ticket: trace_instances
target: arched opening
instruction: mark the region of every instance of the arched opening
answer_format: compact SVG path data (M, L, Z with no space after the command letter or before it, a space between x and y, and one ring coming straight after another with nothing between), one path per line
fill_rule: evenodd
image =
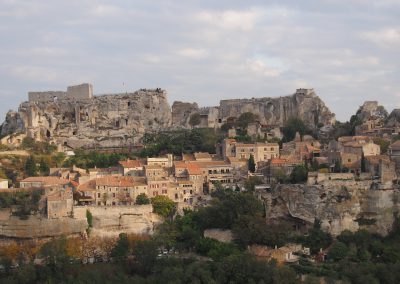
M118 127L119 129L120 125L120 121L118 119L116 122L116 127Z
M48 129L46 132L46 137L49 138L51 137L50 131Z

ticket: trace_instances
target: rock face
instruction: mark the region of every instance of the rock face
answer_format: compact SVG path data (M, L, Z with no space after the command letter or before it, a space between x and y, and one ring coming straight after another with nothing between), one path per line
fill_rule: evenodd
M68 146L74 148L85 146L92 147L117 147L134 144L147 131L152 131L171 127L171 113L167 98L166 92L160 89L150 90L142 90L131 93L96 96L96 97L79 95L79 90L72 89L71 96L65 95L61 95L57 92L29 93L29 101L20 105L18 112L23 128L26 129L27 135L37 140L44 140L54 142L58 145ZM10 127L3 128L5 135L14 129ZM12 119L7 125L17 125Z
M364 122L370 119L379 119L384 120L388 117L388 113L384 107L380 105L379 105L377 101L366 101L358 110L356 115L359 120L360 121Z
M386 124L389 127L393 127L397 126L400 122L400 109L394 109L390 114L387 119Z
M312 89L298 89L294 95L277 98L263 98L222 100L219 106L199 108L196 103L173 102L172 111L167 100L167 93L162 89L141 90L131 93L93 96L93 88L89 83L76 86L68 87L67 91L28 92L29 101L20 104L18 112L9 112L3 125L1 134L6 135L20 131L25 132L28 136L40 141L47 141L72 148L87 147L121 147L136 144L144 133L172 128L189 128L190 116L197 112L200 116L200 127L219 128L225 123L236 120L242 113L252 112L258 115L261 123L276 126L283 126L290 117L299 117L311 128L334 123L335 117Z
M398 210L398 205L394 202L398 197L398 192L391 190L380 191L369 189L370 185L366 182L346 182L347 185L317 185L313 186L301 185L279 185L268 194L262 195L267 206L267 219L271 222L278 221L283 219L311 226L316 219L320 220L322 228L334 235L338 235L344 230L356 231L360 228L364 228L374 233L385 235L390 231L394 220L393 213Z
M19 217L11 216L9 209L8 211L3 209L1 213L0 224L0 236L8 238L31 239L51 237L79 234L85 231L87 227L87 220L78 220L70 218L49 219L34 215L29 217L27 220L21 220Z
M329 125L335 123L335 116L315 93L313 89L298 89L294 95L276 98L261 98L221 100L218 107L205 108L197 109L196 106L187 103L185 104L181 102L172 108L172 113L174 125L187 126L190 115L197 112L200 113L202 121L201 126L206 124L210 127L220 128L224 123L236 120L240 115L246 112L250 112L257 114L262 124L278 126L283 126L290 117L300 117L307 125L313 129L320 125Z
M93 223L92 234L103 237L108 236L117 236L121 233L125 233L142 234L146 235L153 234L154 230L154 226L162 221L160 217L152 212L152 205L135 205L133 206L103 207L99 206L84 206L74 207L74 218L86 221L86 214L87 210L90 211L93 217Z
M2 125L0 135L3 136L14 133L23 132L25 131L25 126L23 121L19 113L12 110L11 110L7 112L5 120L3 124Z

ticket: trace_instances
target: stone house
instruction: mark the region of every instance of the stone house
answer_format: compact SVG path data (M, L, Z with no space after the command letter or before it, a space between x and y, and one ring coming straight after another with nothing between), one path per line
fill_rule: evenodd
M250 253L250 254L254 255L256 258L261 260L268 261L275 259L279 265L282 265L286 263L293 263L298 261L299 257L293 253L297 252L296 248L293 248L288 246L284 246L279 248L270 248L266 246L256 245L252 245L248 248Z
M144 173L144 168L140 160L132 160L128 159L128 160L119 162L119 167L121 168L121 172L122 172L124 176L142 176Z
M149 166L156 166L169 167L169 168L173 166L173 155L171 154L167 154L166 157L161 157L147 158L146 163Z
M38 176L34 177L29 177L21 181L20 182L20 187L23 188L38 187L36 188L43 187L55 187L64 188L69 185L71 185L70 181L66 179L54 176Z
M71 188L67 188L64 190L59 190L54 193L47 196L47 216L50 220L50 218L55 218L68 217L72 216L73 208L73 195L72 190Z
M229 157L234 157L238 159L242 159L248 160L252 154L257 165L258 162L267 161L279 157L279 144L275 143L255 143L249 144L236 142L236 140L232 139L224 139L222 146L222 155L224 159L231 158Z
M143 177L119 176L109 176L111 177L106 177L95 179L83 184L78 187L78 192L80 195L79 202L85 204L113 206L120 205L130 205L134 204L138 195L143 193L148 195L148 187Z

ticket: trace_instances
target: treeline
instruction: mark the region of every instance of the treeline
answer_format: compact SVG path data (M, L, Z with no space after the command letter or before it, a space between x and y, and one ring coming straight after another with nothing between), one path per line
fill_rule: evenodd
M169 153L176 155L180 155L183 153L204 152L215 153L216 149L216 144L221 141L222 141L223 137L219 131L207 128L197 128L190 130L181 130L160 132L153 134L146 133L142 140L145 147L140 154L141 157L152 157Z

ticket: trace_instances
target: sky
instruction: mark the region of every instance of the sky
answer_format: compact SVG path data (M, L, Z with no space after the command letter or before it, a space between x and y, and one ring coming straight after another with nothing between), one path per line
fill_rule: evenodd
M377 100L390 111L400 106L400 0L349 0L285 1L187 0L140 1L48 0L27 1L21 0L0 0L0 122L9 109L17 109L19 104L27 99L27 91L66 90L67 86L87 82L93 83L95 94L115 93L160 87L168 91L170 105L174 100L196 102L201 106L218 105L220 99L263 97L276 97L293 94L297 88L313 88L339 120L347 120L365 100Z

